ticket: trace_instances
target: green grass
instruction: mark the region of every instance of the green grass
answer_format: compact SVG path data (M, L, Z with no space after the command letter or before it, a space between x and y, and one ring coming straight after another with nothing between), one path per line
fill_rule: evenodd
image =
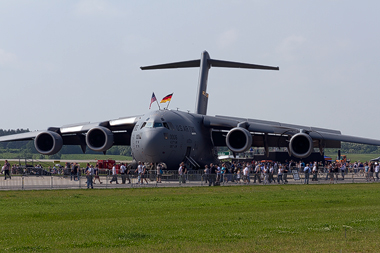
M370 161L372 159L376 158L380 156L380 154L344 154L348 156L346 157L352 161L350 162L361 161L361 162ZM333 160L337 158L337 154L335 153L330 153L332 154L326 153L325 155L330 157L334 159Z
M0 251L17 252L186 252L276 252L280 250L285 252L377 252L380 245L378 238L380 231L380 184L344 184L339 185L293 185L175 188L160 188L89 190L17 191L0 191L1 212L0 217Z
M111 159L121 161L133 160L131 156L114 155L92 154L62 154L60 159L52 158L48 156L44 156L44 159L57 160L104 160ZM4 153L0 153L0 159L24 159L27 158L20 153L6 152L2 152ZM37 154L33 154L33 159L35 159L39 160L41 155ZM32 159L32 157L28 158L26 159Z
M132 161L132 157L128 156L115 155L91 154L62 154L60 159L56 159L59 160L106 160L110 159L120 161L120 160L124 161L128 160Z

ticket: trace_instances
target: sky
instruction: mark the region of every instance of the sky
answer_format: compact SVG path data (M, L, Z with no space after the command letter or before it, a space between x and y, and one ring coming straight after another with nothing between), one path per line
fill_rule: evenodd
M213 59L259 64L281 67L279 71L238 69L210 68L208 80L208 115L220 115L251 118L340 130L343 134L380 139L380 120L378 116L380 87L380 15L380 1L321 0L317 1L290 0L286 1L261 0L243 1L237 0L167 1L104 1L100 0L58 1L25 1L1 0L0 5L0 85L1 92L0 128L39 130L76 123L104 121L128 116L141 115L148 112L152 91L156 94L158 101L168 94L174 93L168 108L194 112L199 72L198 68L141 71L140 66L199 59L205 49ZM151 111L157 109L157 105L153 103Z

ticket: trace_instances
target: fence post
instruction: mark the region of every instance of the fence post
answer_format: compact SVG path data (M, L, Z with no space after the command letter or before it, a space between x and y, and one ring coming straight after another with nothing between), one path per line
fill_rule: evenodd
M53 189L53 175L51 175L51 189Z
M22 190L24 190L24 175L22 175Z

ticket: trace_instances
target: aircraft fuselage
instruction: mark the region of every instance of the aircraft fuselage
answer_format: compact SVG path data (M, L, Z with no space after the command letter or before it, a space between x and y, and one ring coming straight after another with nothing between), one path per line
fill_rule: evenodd
M211 136L211 130L203 126L203 115L195 114L180 111L166 110L157 110L142 116L135 126L131 136L131 143L132 155L136 161L149 162L155 163L162 162L166 163L167 167L171 169L177 168L180 162L190 159L194 159L202 167L206 164L217 161L217 157L215 154Z

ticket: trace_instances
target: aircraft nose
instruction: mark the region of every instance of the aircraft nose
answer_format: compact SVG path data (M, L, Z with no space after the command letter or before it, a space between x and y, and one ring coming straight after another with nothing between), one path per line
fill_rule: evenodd
M158 129L154 129L149 131L145 132L142 141L142 147L144 151L144 154L153 157L157 156L161 156L165 154L165 133L162 131Z

